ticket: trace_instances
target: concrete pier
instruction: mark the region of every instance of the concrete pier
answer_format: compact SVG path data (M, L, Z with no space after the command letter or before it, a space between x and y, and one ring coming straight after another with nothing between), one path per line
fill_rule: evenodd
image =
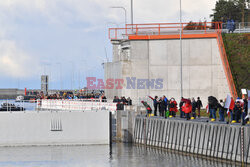
M34 111L22 112L0 112L0 146L9 146L44 145L72 145L105 144L110 144L110 111L90 111L86 112L74 111L71 112L67 111L53 111L55 112L47 111Z
M212 157L247 163L250 163L250 126L241 126L213 123L196 122L181 120L176 120L156 118L149 118L138 116L135 119L133 139L134 143L180 151Z

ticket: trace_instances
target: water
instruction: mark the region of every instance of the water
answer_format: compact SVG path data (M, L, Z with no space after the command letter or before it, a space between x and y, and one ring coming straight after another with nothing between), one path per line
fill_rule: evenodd
M165 150L140 146L136 146L129 144L124 144L121 143L117 144L113 144L111 148L109 145L76 146L44 146L22 147L0 147L0 167L148 167L160 166L171 167L225 167L223 166L232 167L238 166L236 164L232 164L228 162L220 162L217 160L206 159L192 155L181 153L176 153ZM15 102L15 100L8 100L8 102L17 105L15 106L25 107L27 111L35 109L37 103L23 103ZM0 100L0 104L6 102L6 100Z
M225 163L207 159L201 158L191 155L186 155L179 153L174 153L166 150L162 150L155 148L150 148L142 146L134 146L130 144L124 144L121 143L117 144L113 144L112 147L105 145L79 146L48 146L26 147L4 147L0 148L0 166L3 167L147 167L145 166L152 167L156 166L175 167L220 167L224 166L231 167L238 166L235 164Z
M6 103L16 104L15 105L16 107L20 106L18 107L23 107L27 110L25 111L34 111L36 107L37 104L35 103L31 103L27 101L25 102L15 102L15 101L14 99L10 99L6 100L0 99L0 107L1 105L1 104Z

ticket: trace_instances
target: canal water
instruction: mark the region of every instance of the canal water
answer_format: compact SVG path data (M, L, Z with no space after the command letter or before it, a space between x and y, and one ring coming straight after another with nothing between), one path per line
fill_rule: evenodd
M0 167L156 167L196 167L235 167L240 165L225 161L221 161L214 159L210 159L182 153L173 152L168 150L164 150L156 148L151 148L143 146L139 146L130 144L116 143L111 146L107 145L76 146L40 146L18 147L0 147ZM0 100L0 105L7 102L12 103L18 106L26 108L26 111L34 110L37 104L31 103L15 102L15 100Z
M13 147L0 147L0 166L3 167L156 167L162 167L160 166L169 167L234 167L239 165L228 162L224 162L198 157L194 155L189 155L181 153L177 153L166 150L163 150L155 148L151 148L143 146L137 146L130 144L117 143L119 144L113 144L111 148L109 145L74 146L47 146Z
M31 103L27 101L25 102L17 102L13 99L0 99L0 108L3 103L13 104L17 107L21 107L25 108L26 111L34 111L37 105L36 103Z

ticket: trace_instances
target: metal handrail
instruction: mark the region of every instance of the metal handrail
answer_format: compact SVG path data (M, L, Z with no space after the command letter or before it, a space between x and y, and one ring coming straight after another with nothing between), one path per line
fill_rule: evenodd
M31 111L79 111L100 110L116 110L116 103L101 102L100 99L47 99L27 100L22 100L18 102L14 101L16 100L11 100L7 99L6 100L2 100L0 101L0 105L4 103L6 103L6 107L2 108L1 111L4 112L8 112L19 111L17 112L24 111L22 112ZM10 104L14 104L16 106L15 110L11 110Z
M235 99L238 97L235 85L232 74L229 64L227 56L225 49L224 43L223 40L221 33L221 31L218 31L217 35L217 39L219 47L220 54L226 76L230 91L232 97Z
M109 39L117 40L118 39L126 39L130 36L136 36L145 35L149 34L146 32L154 30L157 33L154 35L161 35L165 33L165 34L169 32L172 34L179 34L181 29L181 32L185 34L185 32L190 31L195 31L199 30L198 34L214 33L218 32L216 31L222 28L222 22L192 22L192 24L197 24L195 25L190 25L190 23L158 23L138 24L127 24L125 28L109 28ZM192 30L187 30L187 28L192 28Z

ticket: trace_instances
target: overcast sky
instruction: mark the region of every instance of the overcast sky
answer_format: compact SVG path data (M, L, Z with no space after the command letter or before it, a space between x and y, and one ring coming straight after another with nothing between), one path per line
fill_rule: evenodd
M104 71L101 65L105 58L105 47L110 61L112 56L111 45L108 39L107 31L108 27L114 27L117 23L121 28L124 23L124 12L119 9L112 9L111 6L122 6L126 8L127 12L127 19L130 23L130 0L0 0L0 88L40 88L40 75L45 74L50 75L50 88L68 88L68 89L81 87L86 83L85 76L94 76L98 78L103 78ZM161 22L179 22L179 0L134 0L134 23ZM215 6L216 0L182 0L183 18L184 22L204 20L210 21L209 16Z

